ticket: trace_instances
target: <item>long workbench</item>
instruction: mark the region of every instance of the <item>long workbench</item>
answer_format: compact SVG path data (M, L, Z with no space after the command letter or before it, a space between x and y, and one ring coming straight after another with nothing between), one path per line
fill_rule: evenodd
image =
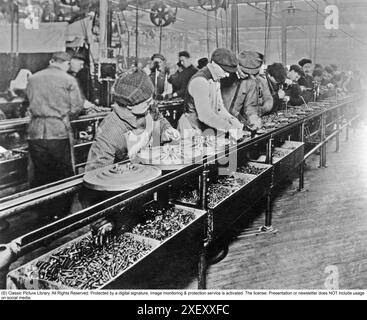
M30 119L28 117L24 118L11 119L0 121L0 146L1 146L12 152L12 156L7 159L0 160L0 195L2 190L11 187L15 187L16 191L22 191L22 186L28 182L28 175L29 161L27 149L27 130ZM71 124L73 129L74 143L75 173L82 173L85 167L89 150L96 136L97 128L108 112L99 112L80 116L72 121ZM183 114L183 101L179 99L171 101L163 101L158 103L158 107L163 116L167 118L174 127L177 127L178 118Z
M188 165L181 169L167 173L149 183L130 191L111 194L55 222L38 227L24 234L20 234L6 240L14 253L11 260L6 263L4 253L0 259L3 273L7 271L10 263L42 246L46 246L58 239L93 222L102 217L107 217L132 206L139 207L146 203L156 202L161 204L180 205L195 211L195 219L162 241L144 237L143 239L133 235L134 239L150 246L146 253L120 272L115 273L104 283L91 288L122 288L121 279L133 273L137 266L147 263L152 263L152 259L165 247L177 241L185 231L195 227L200 236L201 247L198 257L198 270L199 288L206 288L207 251L216 240L224 232L226 227L247 211L260 200L266 204L266 215L263 227L253 234L263 234L277 232L272 223L271 206L274 188L294 169L299 169L299 188L303 189L304 163L309 156L319 150L320 154L320 168L326 165L326 145L332 138L336 138L336 147L338 151L341 131L346 130L346 138L350 126L359 116L358 97L352 97L339 101L322 102L323 108L315 107L314 111L278 127L270 129L254 137L249 137L219 154L206 157L202 161ZM48 204L58 199L84 193L82 174L74 177L42 187L17 194L0 200L0 219L7 219ZM214 187L223 184L219 178L218 169L226 171L230 174L234 171L241 176L242 185L235 188L225 188L213 199ZM8 288L26 288L24 284L28 282L24 273L25 269L42 260L49 259L50 255L47 255L9 273ZM197 198L191 203L181 196L181 191L190 186L195 186ZM81 239L77 239L56 250L55 254L61 250L71 246L78 246L78 241L85 241L86 235ZM54 288L60 285L46 281L43 285L47 288ZM230 159L235 159L234 167ZM231 214L223 214L224 211Z

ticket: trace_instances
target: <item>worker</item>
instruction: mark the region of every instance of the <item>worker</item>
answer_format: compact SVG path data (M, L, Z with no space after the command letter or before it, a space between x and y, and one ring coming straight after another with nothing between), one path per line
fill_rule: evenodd
M329 85L333 85L334 86L333 80L334 74L334 70L330 66L326 66L323 70L323 78L321 84L324 86L332 87Z
M176 64L176 71L169 76L168 81L172 86L172 91L173 95L177 96L177 92L180 90L181 86L181 79L179 76L182 72L184 69L184 68L180 61Z
M239 56L240 73L231 73L230 77L222 79L222 88L221 88L224 105L229 112L252 130L256 131L261 128L261 120L259 111L257 91L257 82L255 76L259 71L262 64L262 60L256 52L246 51L242 51Z
M159 53L155 53L151 58L151 69L150 76L151 80L154 85L154 99L162 100L165 94L166 84L167 81L168 83L168 74L166 66L166 61L165 57L161 54Z
M219 48L214 51L211 57L211 62L205 67L197 72L191 79L189 83L185 101L185 112L180 118L178 127L180 132L186 138L198 134L207 134L220 133L229 132L232 138L237 140L243 136L243 126L236 117L230 114L224 106L220 89L220 80L224 78L229 77L231 73L236 73L238 69L238 61L234 53L227 49Z
M267 67L266 77L270 92L273 98L273 106L272 111L276 112L282 108L283 104L283 100L286 95L283 89L283 85L287 77L287 73L285 67L280 63L274 63Z
M305 58L301 60L300 60L298 64L303 70L304 74L298 81L298 85L299 84L302 91L301 95L306 103L314 100L314 80L312 74L313 70L312 65L312 60Z
M313 82L312 71L313 73L312 66L312 60L305 58L301 60L300 60L298 64L303 69L304 75L299 82L300 86L304 86L307 88L312 88L313 86Z
M178 96L184 99L188 84L193 75L199 70L192 64L192 62L191 57L188 51L181 51L179 54L179 60L181 63L184 69L182 73L180 75L181 80L182 78L181 84L181 88L179 92L177 92Z
M298 82L304 75L303 69L298 65L292 65L288 73L288 77L285 81L285 86L284 91L285 89L286 98L284 98L288 101L291 106L299 106L305 103L304 102L302 95L302 91L300 86Z
M94 92L90 75L89 69L86 67L87 59L82 53L74 53L71 57L70 68L69 73L75 77L78 81L81 90L87 102L91 102L92 105L95 100Z
M89 153L86 167L86 171L97 169L129 158L131 159L135 158L139 151L151 143L159 144L163 141L177 141L181 138L178 131L172 128L168 121L160 115L158 111L153 108L152 101L154 90L153 84L144 71L137 68L134 68L122 74L121 74L114 84L112 90L115 103L113 111L104 119L100 126L96 139L91 148ZM98 243L102 243L107 235L119 224L119 231L132 221L136 223L137 216L135 211L133 215L126 214L118 219L115 216L109 219L104 219L99 220L92 225L92 230ZM107 195L91 190L83 190L79 196L80 203L84 208L104 199ZM153 141L156 137L160 141Z
M72 133L70 119L77 116L83 109L84 101L76 79L67 73L70 67L70 55L64 52L57 52L52 55L49 67L36 73L30 77L27 87L27 94L29 101L30 122L28 130L29 140L29 152L34 168L34 178L30 185L34 187L40 186L55 181L66 178L74 174L73 164L72 139Z
M189 52L185 51L181 51L179 54L179 62L183 69L182 72L178 73L175 79L175 85L176 89L174 91L172 95L173 98L179 97L184 99L187 89L188 84L191 78L198 70L197 68L193 66ZM173 82L169 80L169 81L173 86ZM171 96L168 97L171 98Z
M159 111L154 108L153 101L154 88L153 84L145 72L138 68L134 68L120 75L113 86L112 91L115 102L113 110L103 121L99 127L96 139L93 143L89 152L86 168L85 170L88 171L109 165L129 158L131 159L135 158L139 151L151 143L151 137L159 137L164 141L177 141L181 138L178 131L171 127L168 121L160 115ZM152 141L159 146L162 141Z

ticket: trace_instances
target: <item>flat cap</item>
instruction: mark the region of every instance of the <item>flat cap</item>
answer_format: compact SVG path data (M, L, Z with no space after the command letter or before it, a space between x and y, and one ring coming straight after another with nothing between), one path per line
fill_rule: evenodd
M235 73L237 70L238 64L238 60L233 52L228 49L224 48L217 48L213 53L211 57L211 60L217 64L225 71L229 73Z

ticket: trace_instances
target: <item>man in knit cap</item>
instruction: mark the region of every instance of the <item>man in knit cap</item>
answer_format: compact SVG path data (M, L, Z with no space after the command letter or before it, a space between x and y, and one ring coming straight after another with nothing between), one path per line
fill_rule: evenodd
M232 73L236 73L238 69L238 61L234 53L227 49L219 48L214 51L211 58L211 62L205 67L197 72L191 79L189 83L185 101L185 112L179 121L179 129L182 135L188 137L197 133L213 134L213 131L217 133L222 132L229 132L232 138L237 140L243 136L243 125L232 115L225 109L223 102L220 87L220 80L227 77Z
M104 120L98 129L96 140L93 144L89 152L86 169L88 171L115 163L130 158L134 158L140 150L153 141L158 146L161 141L176 141L180 139L180 135L178 131L172 128L168 121L160 115L158 111L154 107L152 98L154 91L154 86L152 82L145 72L137 68L133 68L120 76L116 81L112 89L115 102L114 109Z

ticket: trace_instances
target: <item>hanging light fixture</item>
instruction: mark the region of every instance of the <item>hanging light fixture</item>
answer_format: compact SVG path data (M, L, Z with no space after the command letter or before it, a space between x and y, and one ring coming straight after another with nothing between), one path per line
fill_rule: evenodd
M291 0L289 5L286 9L289 15L293 15L295 14L297 9L293 1L294 0Z

